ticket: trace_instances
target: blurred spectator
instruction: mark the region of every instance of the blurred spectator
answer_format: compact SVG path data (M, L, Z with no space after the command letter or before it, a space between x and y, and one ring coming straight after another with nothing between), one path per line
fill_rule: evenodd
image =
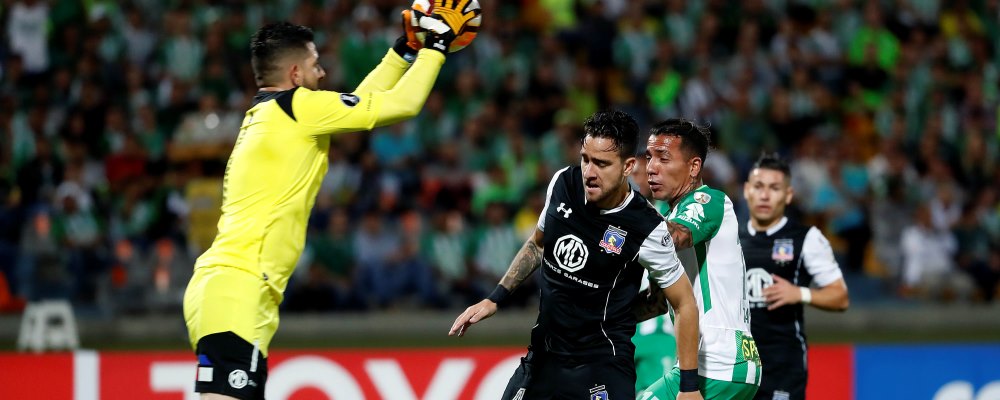
M365 307L363 296L358 285L357 264L355 256L354 241L349 218L345 209L339 208L331 212L325 232L311 236L307 243L307 253L312 254L312 262L308 267L306 282L296 284L286 304L289 310L308 311L359 310Z
M992 301L997 293L997 285L1000 281L1000 271L995 265L991 265L991 238L979 218L979 212L975 204L971 204L964 209L953 231L957 244L957 267L970 275L975 282L979 297L987 302Z
M466 227L467 223L463 219L461 212L453 210L439 210L432 215L432 229L424 240L422 255L435 267L435 277L439 286L443 288L442 292L455 297L453 304L463 304L480 300L487 295L486 288L476 280L474 271L471 267L470 258L472 254L470 233Z
M485 225L472 235L474 260L480 286L486 288L498 283L509 267L514 256L524 243L525 238L517 238L505 204L498 202L490 202L486 207L483 219ZM523 283L529 287L522 287L512 295L511 304L519 304L523 306L533 292L533 280L528 280Z
M24 71L29 74L38 74L46 72L49 67L49 55L47 45L49 32L47 25L49 18L49 8L47 2L39 0L26 0L15 2L11 5L6 26L10 49L22 57Z
M960 272L952 258L957 252L957 241L950 231L936 228L932 224L930 212L926 207L921 207L916 210L914 217L915 224L904 229L901 236L901 246L903 250L904 265L903 272L903 290L905 295L925 297L930 299L955 298L967 301L971 296L973 284L969 276Z

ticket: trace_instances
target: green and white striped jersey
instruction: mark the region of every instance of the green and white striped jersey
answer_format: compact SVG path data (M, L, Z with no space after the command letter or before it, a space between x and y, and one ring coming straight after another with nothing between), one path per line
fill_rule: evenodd
M750 311L745 289L745 265L738 235L738 225L731 199L723 192L704 185L680 199L667 218L671 222L677 223L690 229L693 239L693 247L678 251L678 256L687 271L697 271L693 286L698 306L701 311L700 322L699 375L716 380L759 384L761 367L757 350L750 332Z

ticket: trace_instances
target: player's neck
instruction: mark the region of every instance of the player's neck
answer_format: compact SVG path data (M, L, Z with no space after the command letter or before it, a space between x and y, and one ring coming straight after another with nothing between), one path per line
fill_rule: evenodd
M630 186L627 183L619 187L618 192L613 194L605 199L601 203L597 203L593 204L599 209L606 210L614 209L620 206L624 203L628 196L631 190Z
M669 199L669 203L672 209L679 201L690 193L703 185L703 180L699 177L691 180L689 182L678 194Z
M751 225L755 231L760 232L767 232L771 228L779 224L782 219L783 215L780 215L775 218L771 220L766 221L751 217Z
M290 82L283 83L269 86L259 87L258 91L271 92L277 92L289 90L295 88L295 85Z

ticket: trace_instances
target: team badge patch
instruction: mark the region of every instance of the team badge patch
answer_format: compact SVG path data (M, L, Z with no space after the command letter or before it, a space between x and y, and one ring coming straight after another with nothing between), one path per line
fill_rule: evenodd
M354 107L360 102L360 98L356 95L347 93L340 94L340 97L342 102L348 107Z
M605 385L601 385L590 389L590 400L609 400L610 398Z
M607 253L620 254L622 249L627 232L612 226L609 226L604 235L602 240L599 245Z
M694 195L694 200L698 203L703 204L703 205L708 203L711 201L711 197L712 196L707 193L703 192L695 192Z
M780 264L789 262L794 259L794 241L791 239L775 239L772 249L772 260Z

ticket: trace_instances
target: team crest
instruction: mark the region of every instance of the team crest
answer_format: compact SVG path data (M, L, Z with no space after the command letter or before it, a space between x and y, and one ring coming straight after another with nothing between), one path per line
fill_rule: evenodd
M772 260L779 264L787 263L794 259L794 241L791 239L775 239L772 249Z
M610 400L610 398L605 385L601 385L590 389L590 400Z
M612 226L609 226L604 235L602 240L599 245L607 253L620 254L625 240L625 236L627 236L627 232Z
M707 204L711 201L711 197L712 196L707 193L703 192L695 192L694 195L694 199L697 203L704 204L702 205Z

